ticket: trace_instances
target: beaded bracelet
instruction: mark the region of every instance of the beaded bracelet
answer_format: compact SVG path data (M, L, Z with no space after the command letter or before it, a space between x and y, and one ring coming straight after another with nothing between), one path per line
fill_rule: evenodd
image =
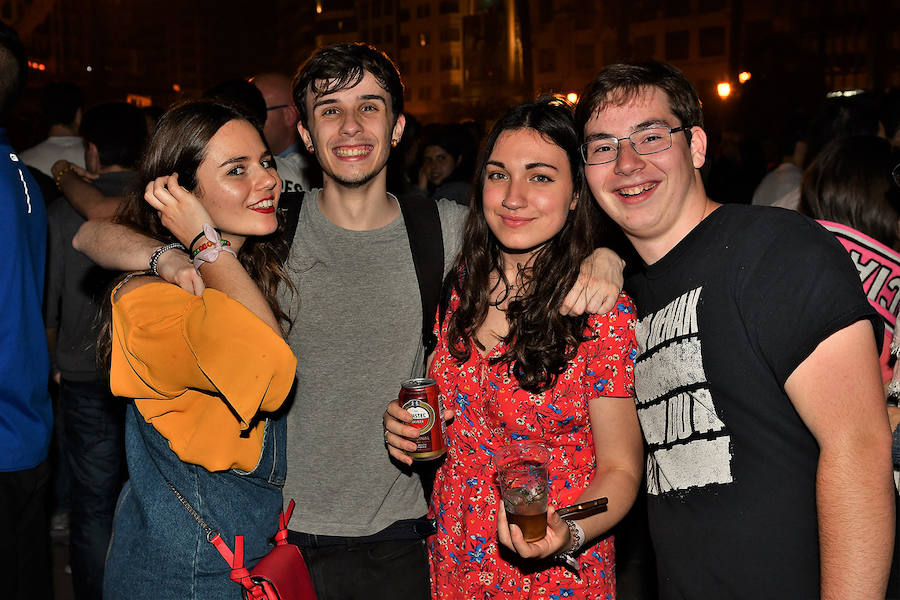
M64 175L69 172L75 170L76 165L69 163L66 167L58 172L55 178L55 182L58 189L61 189L61 180Z
M218 243L211 241L207 241L191 251L191 257L194 258L201 252L206 249L215 247ZM231 246L231 242L227 240L220 238L218 245L221 247Z
M194 265L197 270L204 264L214 262L218 259L221 250L230 253L236 257L236 253L231 247L230 241L220 239L218 232L208 223L203 224L203 232L208 241L200 246L192 255Z
M579 571L579 565L573 556L583 545L585 538L583 529L579 524L572 520L564 519L564 521L569 528L570 536L572 540L572 544L568 550L557 555L557 559L560 560L575 571Z
M175 242L163 246L155 250L151 256L149 263L149 273L155 276L160 277L157 269L159 260L162 254L170 250L177 249L187 252L185 248L181 243Z

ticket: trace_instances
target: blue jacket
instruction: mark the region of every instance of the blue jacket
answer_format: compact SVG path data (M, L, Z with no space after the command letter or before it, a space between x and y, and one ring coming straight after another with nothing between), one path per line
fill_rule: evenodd
M0 471L18 471L35 467L46 458L52 426L52 409L48 390L49 360L42 314L46 244L46 215L44 202L37 185L8 142L5 129L0 128L0 279L0 403Z

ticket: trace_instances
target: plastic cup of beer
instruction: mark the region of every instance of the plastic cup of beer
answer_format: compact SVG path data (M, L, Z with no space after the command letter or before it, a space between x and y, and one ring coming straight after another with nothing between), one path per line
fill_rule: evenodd
M535 542L545 537L547 524L548 481L548 470L549 452L542 444L531 442L518 442L500 448L495 454L494 459L499 484L508 522L519 526L526 542Z

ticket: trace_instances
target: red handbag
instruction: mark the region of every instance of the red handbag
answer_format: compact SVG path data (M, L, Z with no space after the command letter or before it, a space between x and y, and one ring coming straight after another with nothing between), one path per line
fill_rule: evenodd
M243 536L235 536L235 547L233 553L218 532L213 530L200 516L174 486L166 479L167 484L189 513L207 534L207 538L219 552L232 570L230 576L232 580L242 586L242 597L246 600L317 600L310 575L299 548L287 542L287 528L295 503L292 498L287 509L279 514L279 528L274 538L276 546L268 553L250 570L244 567L244 551Z
M279 529L275 536L276 547L267 554L249 571L243 566L243 536L235 536L235 548L233 554L218 532L210 540L231 568L231 579L244 587L242 593L244 599L261 600L317 600L308 570L299 548L287 542L287 528L295 503L291 500L286 511L281 512L279 519Z

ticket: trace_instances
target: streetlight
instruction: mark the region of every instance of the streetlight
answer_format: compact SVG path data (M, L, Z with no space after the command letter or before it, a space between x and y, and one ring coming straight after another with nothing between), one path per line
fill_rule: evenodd
M726 82L721 82L717 84L717 92L720 98L724 100L728 98L732 91L730 83Z

